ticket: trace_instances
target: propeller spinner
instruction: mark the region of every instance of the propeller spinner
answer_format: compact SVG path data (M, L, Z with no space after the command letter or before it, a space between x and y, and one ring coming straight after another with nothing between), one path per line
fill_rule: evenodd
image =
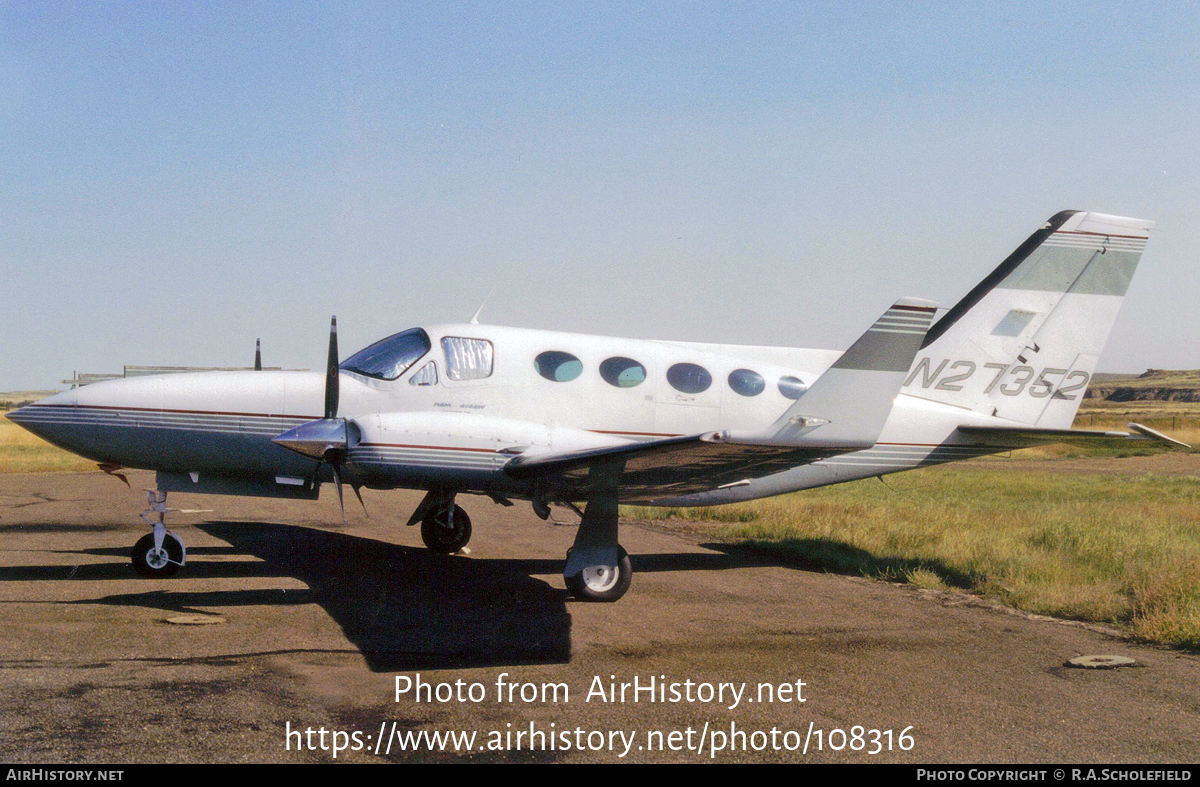
M357 432L346 419L337 417L339 402L339 372L336 315L331 320L329 347L325 381L324 418L302 424L273 438L273 442L285 448L328 464L332 470L339 500L339 507L345 522L345 516L342 483L344 462L351 444L351 431ZM353 485L354 490L361 503L362 499L357 485ZM356 433L353 441L357 443Z

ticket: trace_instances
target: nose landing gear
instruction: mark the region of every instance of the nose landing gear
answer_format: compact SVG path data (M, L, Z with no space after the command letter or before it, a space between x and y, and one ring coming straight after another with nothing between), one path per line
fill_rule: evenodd
M175 575L186 562L186 550L181 540L165 528L166 504L166 492L148 489L147 494L149 508L140 515L143 520L152 526L153 532L144 536L136 543L131 552L131 557L134 570L143 577L156 578L166 578ZM152 519L147 514L155 514L156 518Z

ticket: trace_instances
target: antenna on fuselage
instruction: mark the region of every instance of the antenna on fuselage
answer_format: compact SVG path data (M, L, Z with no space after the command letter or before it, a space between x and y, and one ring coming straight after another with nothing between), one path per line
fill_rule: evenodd
M256 344L254 368L255 371L262 371L261 348L260 339L256 339Z
M475 313L470 320L469 323L473 325L478 324L478 319L484 307L494 292L498 283L493 285L493 286Z

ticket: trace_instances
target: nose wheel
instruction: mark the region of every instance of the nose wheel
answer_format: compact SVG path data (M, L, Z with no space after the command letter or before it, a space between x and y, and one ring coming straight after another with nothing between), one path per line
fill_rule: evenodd
M147 534L140 539L132 549L131 556L134 569L140 576L152 578L166 578L175 575L182 566L184 558L184 548L180 539L172 533L165 533L161 545L156 547L154 534Z
M166 530L165 517L167 512L166 499L166 492L155 490L147 490L149 508L141 514L141 518L153 527L153 532L140 538L131 551L131 557L134 570L141 576L151 578L166 578L175 575L186 562L186 550L181 540L173 533ZM153 520L149 515L151 514L156 515Z

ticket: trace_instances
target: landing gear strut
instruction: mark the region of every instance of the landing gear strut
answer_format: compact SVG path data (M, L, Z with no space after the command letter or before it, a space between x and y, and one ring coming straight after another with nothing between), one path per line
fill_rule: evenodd
M186 550L181 540L173 533L167 531L165 526L166 504L166 492L155 490L146 490L149 508L141 514L141 518L153 527L153 532L144 536L136 543L131 552L131 557L134 570L143 577L158 578L166 578L175 575L186 562ZM155 514L157 518L151 519L147 514Z
M632 567L628 555L618 542L618 481L623 470L622 463L596 464L590 469L588 479L592 487L587 496L587 505L573 546L568 552L564 575L564 581L569 591L580 600L612 602L621 598L629 588L632 580Z

